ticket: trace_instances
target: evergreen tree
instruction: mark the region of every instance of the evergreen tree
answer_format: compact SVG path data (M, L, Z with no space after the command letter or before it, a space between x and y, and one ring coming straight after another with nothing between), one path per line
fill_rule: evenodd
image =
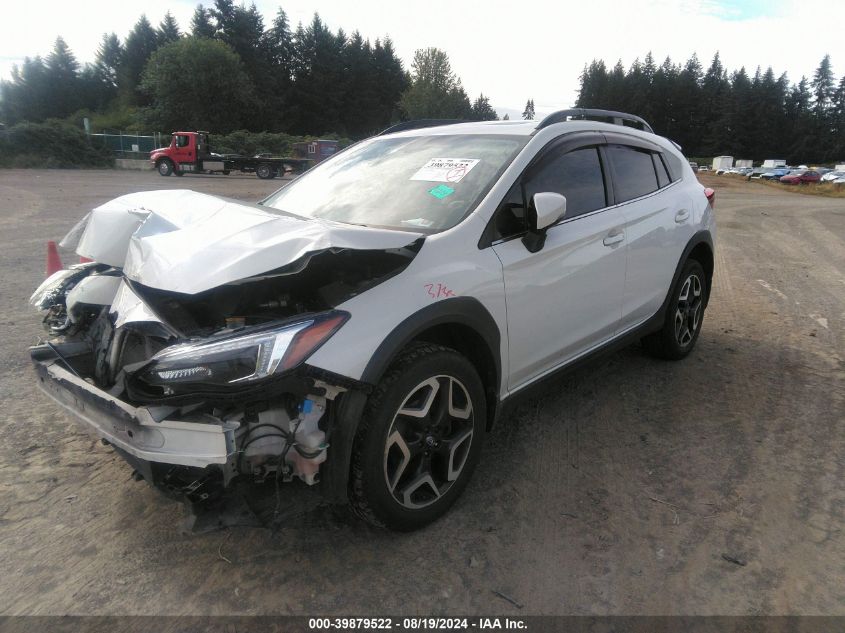
M178 40L181 35L177 22L170 12L168 11L160 24L156 33L159 46Z
M287 15L283 9L279 8L270 29L263 35L263 46L269 57L274 73L282 79L281 83L282 87L287 88L292 78L292 67L293 45L292 36Z
M379 99L378 121L388 123L399 121L402 115L401 104L402 93L407 90L411 80L408 74L402 66L402 61L396 53L393 42L388 35L382 40L377 40L373 49L374 72L377 85L376 93Z
M115 34L103 34L100 46L97 51L94 64L86 66L82 74L82 90L84 97L85 107L93 110L100 111L106 110L117 95L118 87L118 77L123 55L123 49L119 40Z
M343 60L342 64L344 77L343 96L341 107L343 122L342 132L354 137L365 136L378 130L374 129L385 122L378 117L379 106L377 92L378 77L374 71L375 63L372 48L369 41L365 41L359 32L355 31L348 39L342 53Z
M148 60L159 44L157 35L146 16L142 15L126 39L124 46L124 53L119 75L119 91L122 99L129 105L145 105L149 103L149 97L139 91L141 76Z
M337 37L324 23L316 12L309 26L303 29L300 24L294 37L295 55L293 91L294 95L294 104L289 113L292 130L320 134L340 129L343 88L345 81L342 63L346 41L346 35L340 32Z
M813 108L817 117L821 118L825 116L831 104L835 89L835 84L829 55L825 55L815 72L811 84L813 99Z
M722 127L722 119L731 87L726 71L721 62L720 54L717 50L702 80L701 99L702 125L704 137L697 148L698 152L707 155L716 155L724 153L724 144L729 140Z
M263 80L266 86L265 95L265 111L270 113L266 118L266 128L277 131L284 129L287 110L290 106L293 74L292 64L293 52L293 43L287 15L283 9L279 8L271 26L262 36L261 46L267 68L267 72Z
M683 67L674 71L678 74L671 81L671 86L668 92L668 98L672 108L668 113L667 124L672 131L672 138L683 147L700 146L703 128L702 124L701 97L701 85L703 81L703 71L697 55L693 54Z
M20 67L14 65L11 75L11 81L0 81L0 111L3 121L8 124L13 124L23 120L40 121L49 116L48 109L49 105L45 98L49 87L47 70L41 57L37 56L33 58L26 57Z
M528 99L524 110L522 114L523 120L533 120L535 117L535 111L533 99Z
M215 29L211 21L211 17L209 12L202 4L198 4L192 17L191 26L191 34L195 37L213 38L215 34Z
M590 108L599 108L606 107L608 92L607 88L608 82L608 75L604 61L594 59L589 65L585 67L581 75L581 87L579 91L579 95L576 103L577 107ZM525 112L522 117L525 118Z
M615 110L624 110L629 107L628 102L626 75L625 69L620 58L608 75L606 89L602 107Z
M667 56L663 63L655 70L650 95L650 99L652 112L648 120L654 128L662 130L664 134L671 138L677 133L676 121L683 115L675 109L673 101L674 95L673 87L680 71L678 67L672 63L671 58Z
M45 96L48 117L63 118L79 109L82 105L79 77L79 64L63 39L59 36L55 42L54 49L48 56L45 63L46 73L47 88Z
M832 160L845 162L845 75L843 75L834 94L833 101L833 119L831 128L833 141L831 149Z
M642 65L638 58L636 58L626 74L624 84L625 103L623 109L627 108L630 112L637 113L645 113L646 106L648 102L648 95L650 87L647 83Z
M119 70L122 62L124 51L119 39L113 32L109 34L104 34L99 48L96 54L95 65L100 81L117 90Z
M387 36L380 40L376 40L373 49L373 68L371 82L376 84L375 92L378 102L376 107L375 118L377 127L399 121L401 116L401 97L410 84L410 78L396 52L391 38Z
M786 158L799 157L806 160L808 156L814 156L816 151L813 145L819 140L812 137L813 125L811 107L812 96L807 78L803 76L797 84L792 86L787 101L786 109L789 125L785 130L784 138L788 145Z
M489 98L483 95L483 93L472 103L472 119L480 121L498 120L498 116L496 112L489 103Z

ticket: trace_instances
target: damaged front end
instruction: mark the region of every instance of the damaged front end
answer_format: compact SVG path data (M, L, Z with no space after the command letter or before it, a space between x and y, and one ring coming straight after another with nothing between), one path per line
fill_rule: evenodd
M249 230L263 223L262 249L272 247L273 253L232 254L231 242L244 244L236 206L226 202L232 236L221 234L219 218L208 224L201 219L180 225L171 211L165 224L155 212L136 204L124 205L134 227L123 250L127 261L115 266L120 253L112 242L101 250L109 261L81 264L54 274L35 291L30 302L42 312L49 339L30 349L41 389L88 426L132 465L138 475L169 495L195 502L213 499L236 478L288 480L297 478L312 486L327 472L334 474L324 492L332 501L344 501L351 434L343 419L359 414L367 387L358 381L307 365L307 359L347 322L351 315L337 306L405 269L420 248L418 236L389 237L383 249L375 248L370 235L356 249L348 233L337 243L323 235L308 249L303 230L288 218L277 224L273 215L256 222L256 210L248 206ZM161 246L163 236L173 245L175 232L186 239L218 230L211 243L220 248L213 276L225 271L224 283L211 287L202 282L203 267L190 271L181 253ZM72 237L80 244L91 246L93 234L104 230L89 220ZM169 289L164 262L172 261L179 290ZM143 254L157 258L155 273L144 276ZM284 232L298 231L295 250L285 250ZM271 267L255 274L256 259ZM246 268L238 269L237 261L248 261ZM239 269L251 274L240 278Z

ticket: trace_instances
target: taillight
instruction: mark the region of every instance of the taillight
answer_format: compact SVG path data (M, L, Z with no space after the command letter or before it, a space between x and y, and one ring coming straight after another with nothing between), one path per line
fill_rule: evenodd
M715 190L711 188L705 188L704 193L711 207L711 208L715 208Z

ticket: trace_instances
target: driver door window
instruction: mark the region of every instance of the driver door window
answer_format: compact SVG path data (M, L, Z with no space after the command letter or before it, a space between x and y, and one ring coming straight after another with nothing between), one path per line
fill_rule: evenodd
M567 209L566 218L571 218L606 207L607 201L601 162L597 147L586 147L559 155L547 157L526 184L526 197L529 201L532 195L539 192L551 192L563 194L567 199Z
M607 207L607 198L602 161L597 147L586 147L567 152L549 152L522 182L518 182L511 189L497 212L494 224L494 240L506 239L525 233L524 209L533 194L540 192L551 192L563 194L567 199L566 220Z

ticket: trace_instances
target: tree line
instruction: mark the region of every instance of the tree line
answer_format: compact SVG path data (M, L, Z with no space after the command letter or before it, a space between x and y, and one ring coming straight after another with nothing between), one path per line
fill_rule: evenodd
M81 66L61 36L48 56L28 58L14 70L10 81L0 82L0 122L41 121L91 113L102 126L166 130L182 128L227 132L236 129L318 135L331 132L356 139L371 134L401 119L443 117L482 120L498 118L484 94L471 102L443 52L432 48L417 51L410 72L404 69L389 36L371 42L357 31L347 34L342 28L332 32L316 12L311 23L291 28L286 12L280 7L268 26L255 5L236 5L233 0L215 0L211 7L197 6L188 31L184 34L169 11L156 28L143 14L123 41L115 33L104 34L94 62Z
M758 68L751 77L745 67L729 72L723 65L717 52L705 71L695 54L682 65L674 63L668 56L659 66L649 52L642 62L637 58L627 70L619 60L610 70L602 60L593 60L581 74L577 106L618 110L638 114L651 124L655 131L679 143L687 156L731 155L751 159L782 158L793 164L815 162L845 162L845 75L836 83L829 55L825 55L811 79L804 77L792 84L785 73L778 75L769 67L764 71Z
M404 68L389 37L368 40L358 32L332 31L316 13L310 23L292 28L282 7L268 24L254 5L235 4L233 0L215 0L211 6L198 5L186 33L168 12L156 27L143 14L123 40L113 33L104 34L93 63L80 64L61 36L47 57L26 58L7 81L0 81L0 122L10 125L23 121L69 120L77 125L84 115L92 119L95 127L168 131L179 129L208 129L221 134L240 129L304 135L335 134L357 140L400 120L426 118L493 120L499 117L484 94L471 101L444 51L435 48L417 49L409 69ZM845 161L845 76L836 82L828 55L812 76L791 84L786 74L776 75L771 68L749 75L745 68L728 72L717 53L705 71L695 54L682 65L667 58L658 66L651 53L626 69L620 61L610 69L602 60L593 60L582 72L577 106L624 110L642 116L660 133L680 143L688 156L732 155L755 159L784 158L793 163ZM522 117L535 118L533 98L527 101Z

